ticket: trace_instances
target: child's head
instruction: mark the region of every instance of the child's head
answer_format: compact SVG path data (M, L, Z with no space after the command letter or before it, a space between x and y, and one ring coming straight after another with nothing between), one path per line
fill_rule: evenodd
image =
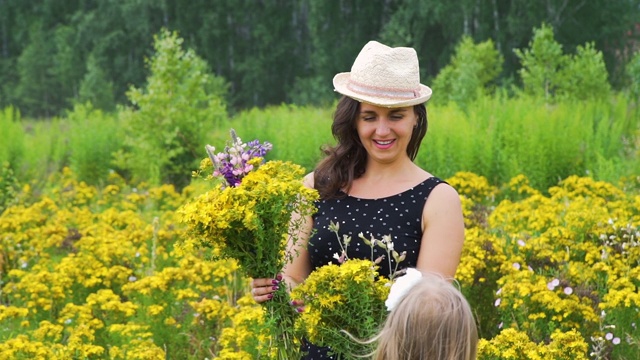
M476 326L471 309L466 299L456 287L439 275L424 273L422 278L401 299L389 315L381 332L378 337L378 345L374 359L381 360L469 360L476 358L476 350L478 338Z

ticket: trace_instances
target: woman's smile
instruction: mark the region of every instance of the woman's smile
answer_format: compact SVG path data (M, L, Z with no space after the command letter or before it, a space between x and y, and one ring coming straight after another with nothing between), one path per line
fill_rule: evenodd
M391 140L373 140L373 141L377 148L382 149L387 149L391 147L395 142L395 140L393 139Z
M407 156L407 148L417 121L417 117L412 107L392 108L381 107L365 103L361 103L360 108L360 114L357 119L356 124L359 137L368 154L370 160L372 160L388 163Z

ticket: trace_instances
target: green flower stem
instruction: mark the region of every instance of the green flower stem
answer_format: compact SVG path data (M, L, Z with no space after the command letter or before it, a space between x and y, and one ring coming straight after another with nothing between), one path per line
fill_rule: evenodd
M294 333L294 325L297 314L293 306L290 305L290 296L285 286L282 286L272 294L274 295L272 299L263 303L267 313L267 323L270 324L271 338L270 349L276 348L276 360L300 359L301 355L300 347L301 343Z

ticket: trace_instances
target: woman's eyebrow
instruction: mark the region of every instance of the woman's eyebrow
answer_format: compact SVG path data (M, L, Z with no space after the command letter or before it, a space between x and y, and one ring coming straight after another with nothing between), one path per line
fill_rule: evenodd
M405 109L392 109L388 112L391 113L403 113L409 110ZM364 110L360 111L360 114L377 114L377 112L372 110Z

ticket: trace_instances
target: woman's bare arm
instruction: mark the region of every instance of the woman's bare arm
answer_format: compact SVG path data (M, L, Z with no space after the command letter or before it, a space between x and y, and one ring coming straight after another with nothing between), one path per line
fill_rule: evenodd
M418 269L425 272L433 272L441 274L444 278L453 279L460 261L464 238L464 222L459 194L449 184L441 184L434 188L428 198L423 211L423 233L421 246L417 264Z

